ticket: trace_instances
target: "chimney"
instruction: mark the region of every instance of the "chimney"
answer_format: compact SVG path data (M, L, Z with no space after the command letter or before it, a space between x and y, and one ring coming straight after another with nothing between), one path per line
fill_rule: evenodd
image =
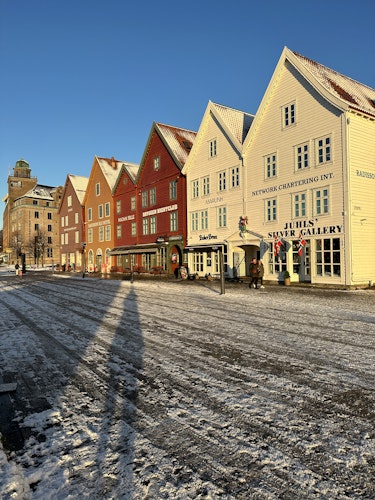
M111 161L111 165L113 169L117 169L117 165L116 161L112 155Z

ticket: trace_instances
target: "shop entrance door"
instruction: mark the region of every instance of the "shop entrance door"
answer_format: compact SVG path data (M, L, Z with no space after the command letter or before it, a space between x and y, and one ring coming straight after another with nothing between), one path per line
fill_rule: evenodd
M304 247L302 249L302 255L299 255L298 251L299 247L299 241L294 239L293 244L293 274L298 274L300 282L311 282L311 253L310 240L306 240Z

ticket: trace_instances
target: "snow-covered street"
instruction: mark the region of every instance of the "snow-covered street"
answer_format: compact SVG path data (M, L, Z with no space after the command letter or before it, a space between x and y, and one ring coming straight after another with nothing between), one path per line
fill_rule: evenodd
M375 294L373 290L341 291L275 286L251 291L245 283L229 284L221 295L219 282L165 280L161 279L126 281L30 272L21 278L8 273L0 276L0 384L17 384L16 390L0 393L0 427L3 435L0 450L0 498L5 499L76 499L369 499L375 497Z

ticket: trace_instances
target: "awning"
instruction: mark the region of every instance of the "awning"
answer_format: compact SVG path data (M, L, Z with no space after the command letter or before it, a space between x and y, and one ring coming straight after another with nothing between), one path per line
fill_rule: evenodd
M140 246L134 247L117 247L113 248L110 252L110 255L128 255L150 253L154 254L156 253L158 248L160 248L160 245L158 246L153 245L149 247L150 246L144 245L146 246L138 247Z
M215 251L219 249L224 249L222 248L226 247L226 243L220 242L221 243L204 244L200 245L200 244L193 245L189 245L185 247L185 250L192 251L197 250L195 251L204 250L211 250Z

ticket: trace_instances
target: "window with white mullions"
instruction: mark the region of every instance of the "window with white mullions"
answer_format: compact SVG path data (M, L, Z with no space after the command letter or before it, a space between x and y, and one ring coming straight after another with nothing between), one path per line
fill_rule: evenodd
M319 239L315 241L315 252L316 274L320 276L337 277L341 277L341 261L340 238L327 238L323 239Z
M269 178L276 177L277 173L277 159L276 152L265 157L265 174L266 178Z
M276 198L274 198L266 200L266 221L269 222L276 221L277 219L277 202Z
M295 148L296 160L296 168L297 170L301 170L309 167L309 147L308 142L304 144L300 145Z
M314 196L314 215L324 215L329 213L329 189L327 188L320 188L322 189L318 189L313 192Z
M306 193L297 193L293 195L293 209L294 213L293 214L294 218L305 217L306 215Z
M283 109L283 125L284 127L288 127L295 124L296 120L296 107L295 103L291 103L289 104L284 106Z
M331 137L329 136L325 136L327 137L321 138L316 140L316 148L317 164L320 165L331 161L332 157L331 150Z

